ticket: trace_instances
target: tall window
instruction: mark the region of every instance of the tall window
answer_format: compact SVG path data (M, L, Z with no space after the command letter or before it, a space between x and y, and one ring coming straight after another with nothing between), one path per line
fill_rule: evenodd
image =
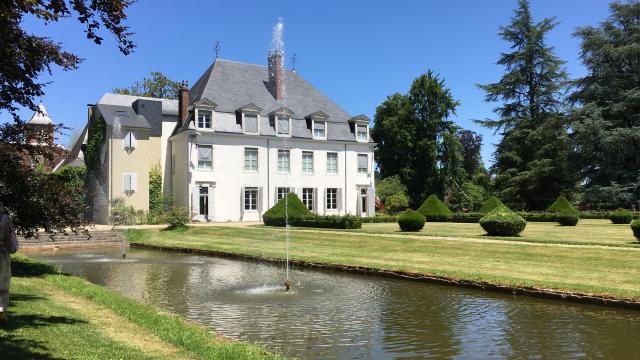
M290 119L287 117L276 116L276 120L277 134L280 135L290 135Z
M137 145L137 141L134 133L130 131L125 134L125 136L123 140L123 148L126 149L131 149L129 150L135 149Z
M277 199L278 201L282 199L287 196L290 192L290 188L288 187L277 187L277 191L276 189L277 195Z
M329 210L336 210L337 208L338 189L336 188L327 188L326 191L326 209Z
M258 132L258 114L246 113L242 116L244 116L244 132L246 133L257 134Z
M122 191L128 194L135 192L137 189L137 175L134 173L123 173L122 180Z
M256 148L245 148L244 157L244 169L245 171L249 171L256 172L258 169L258 149Z
M209 188L204 186L200 186L199 189L199 214L201 215L208 216L208 209L209 201L208 192Z
M212 145L201 145L197 144L198 162L198 169L203 170L212 170L213 162Z
M313 174L314 170L314 161L313 152L307 151L303 151L302 154L302 172L306 174Z
M332 152L328 152L327 155L327 173L330 174L337 174L338 172L338 153Z
M247 211L253 211L257 210L258 194L258 188L245 188L244 195L244 210Z
M286 173L290 171L290 151L288 150L279 149L278 152L278 172L284 172Z
M357 170L358 174L367 174L368 172L368 155L366 154L358 154L358 168Z
M197 127L203 129L211 129L212 127L212 111L208 110L197 110Z
M302 200L305 207L311 211L315 210L314 209L314 188L303 188L302 196Z
M326 122L324 121L314 121L313 124L313 135L314 139L326 139Z
M368 141L368 125L366 124L356 124L356 137L357 141L366 142Z

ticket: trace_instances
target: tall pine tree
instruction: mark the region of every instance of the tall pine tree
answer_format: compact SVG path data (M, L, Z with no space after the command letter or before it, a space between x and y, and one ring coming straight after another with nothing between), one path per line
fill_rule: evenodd
M581 58L588 71L586 76L576 81L577 90L569 98L582 107L574 111L573 134L581 174L585 180L585 201L596 207L630 207L640 199L640 1L610 4L611 15L597 27L588 26L578 29L575 35L581 39Z
M500 36L510 44L510 52L502 53L497 63L505 68L505 73L497 83L478 86L486 92L485 100L489 102L501 102L500 106L494 109L499 118L477 121L482 125L493 129L503 135L495 153L495 162L491 169L495 177L495 190L503 200L513 207L534 210L544 209L560 194L571 195L576 185L576 180L568 165L568 157L571 150L567 132L566 119L562 112L563 107L562 96L568 77L563 67L564 62L554 55L552 48L545 44L545 35L557 25L552 17L534 24L527 0L519 0L518 7L509 25L501 28Z

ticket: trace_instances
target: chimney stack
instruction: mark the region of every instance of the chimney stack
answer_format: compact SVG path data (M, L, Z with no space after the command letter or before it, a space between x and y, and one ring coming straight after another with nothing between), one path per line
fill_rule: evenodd
M269 86L272 94L277 101L284 101L284 82L283 65L282 52L278 50L269 53L268 61L269 81Z
M189 94L188 81L182 81L180 85L178 96L179 107L178 112L178 127L182 127L182 125L186 122L188 114Z

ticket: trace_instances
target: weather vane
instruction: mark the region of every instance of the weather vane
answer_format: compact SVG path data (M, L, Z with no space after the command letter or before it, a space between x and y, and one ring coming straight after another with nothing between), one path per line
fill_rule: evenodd
M293 53L292 56L291 60L292 66L292 71L296 72L295 71L296 55L296 53Z
M221 50L220 41L216 41L215 45L214 49L215 47L215 58L217 59L219 56Z

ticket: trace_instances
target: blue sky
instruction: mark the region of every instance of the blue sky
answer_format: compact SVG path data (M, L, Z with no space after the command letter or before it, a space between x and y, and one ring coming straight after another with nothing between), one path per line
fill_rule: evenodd
M295 52L297 72L352 114L364 113L373 119L375 109L387 96L397 92L406 92L414 78L430 69L444 77L455 98L461 102L454 120L461 126L481 133L484 137L483 159L489 165L494 146L500 138L472 123L472 119L492 117L495 104L484 103L484 94L474 84L494 82L502 75L502 69L495 64L500 53L508 47L497 35L500 26L508 23L517 0L472 1L468 0L428 1L198 1L140 0L129 8L128 24L135 33L133 39L139 47L129 56L121 55L109 34L101 47L85 39L82 27L70 19L46 26L27 18L23 24L27 31L50 37L85 59L78 70L66 72L54 68L52 76L43 76L42 80L51 81L42 100L54 120L73 128L82 128L86 121L86 104L94 103L105 93L116 87L125 87L155 71L161 71L174 80L188 80L192 85L214 59L214 43L220 41L222 58L265 65L273 26L281 15L285 21L285 49L288 57ZM571 35L576 27L598 23L608 15L608 0L531 0L531 8L536 20L555 16L560 25L548 36L548 43L556 48L556 54L567 62L567 69L573 78L585 72L579 60L579 41ZM0 121L10 120L8 113L0 113ZM23 119L30 117L31 111L22 111ZM64 144L68 141L63 137L58 141Z

